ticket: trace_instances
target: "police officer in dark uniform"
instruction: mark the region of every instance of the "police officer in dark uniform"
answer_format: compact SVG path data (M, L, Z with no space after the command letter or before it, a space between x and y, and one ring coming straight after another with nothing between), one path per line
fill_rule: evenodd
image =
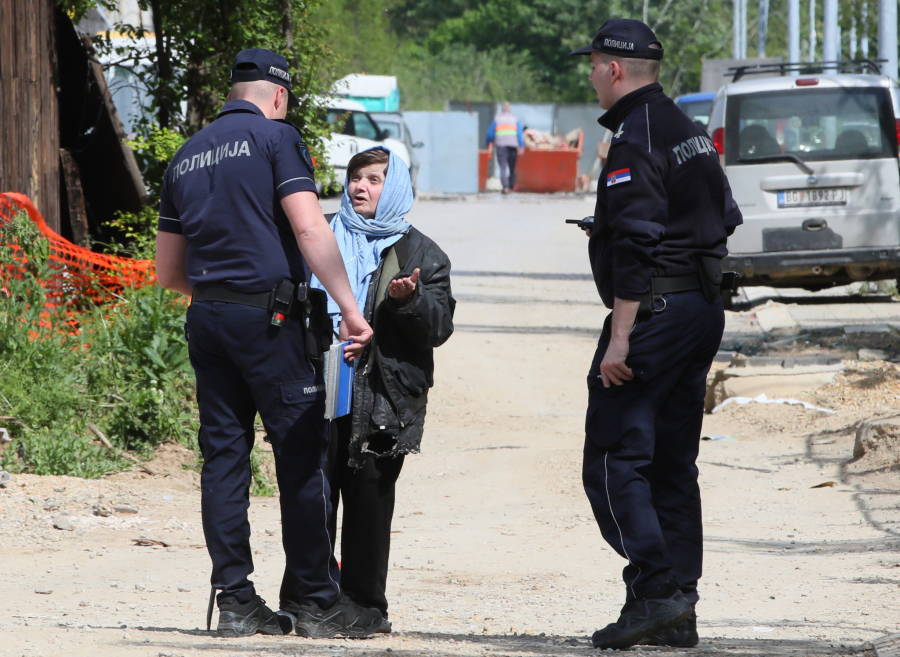
M163 184L157 239L157 273L160 285L193 297L186 316L190 358L196 374L201 429L199 439L204 461L201 477L203 528L213 566L211 584L218 592L219 636L296 633L306 637L368 636L382 625L379 611L360 608L342 593L328 533L330 491L321 467L327 446L323 376L306 333L310 269L342 308L342 336L355 341L347 356L356 357L373 332L358 310L333 233L318 203L311 158L298 129L284 119L289 105L295 105L286 59L269 50L253 49L238 53L232 71L232 92L217 119L186 142L169 166ZM279 489L286 568L280 593L281 613L276 614L264 604L248 577L253 570L248 514L254 422L258 411L274 451Z
M589 393L582 479L604 539L629 563L623 571L627 600L618 620L592 635L595 648L623 649L639 643L688 647L697 644L695 605L702 560L702 523L696 459L698 454L706 376L723 334L724 314L720 294L727 237L742 221L711 139L667 98L657 80L664 49L650 28L638 20L609 19L588 46L571 54L591 56L591 79L605 113L598 122L613 132L607 163L601 173L589 245L591 267L602 301L612 312L606 320L588 377Z

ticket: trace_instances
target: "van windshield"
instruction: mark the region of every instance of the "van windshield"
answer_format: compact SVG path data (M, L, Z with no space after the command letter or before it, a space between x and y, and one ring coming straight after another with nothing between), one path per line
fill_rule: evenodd
M729 96L726 119L726 164L735 164L740 159L788 154L796 155L805 161L816 161L896 157L893 114L887 90L878 88L795 90Z

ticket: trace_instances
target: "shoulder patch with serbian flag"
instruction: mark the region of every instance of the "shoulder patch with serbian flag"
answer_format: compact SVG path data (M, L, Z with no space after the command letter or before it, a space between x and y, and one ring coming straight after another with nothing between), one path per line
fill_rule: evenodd
M607 177L607 181L606 185L607 187L622 183L629 182L631 181L631 175L630 168L625 168L610 173Z

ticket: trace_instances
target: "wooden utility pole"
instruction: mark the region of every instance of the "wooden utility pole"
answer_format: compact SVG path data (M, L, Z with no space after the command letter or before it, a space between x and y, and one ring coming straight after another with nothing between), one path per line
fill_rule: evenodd
M27 194L53 230L59 231L59 175L60 169L58 101L56 91L55 0L0 0L0 114L0 192L17 192Z

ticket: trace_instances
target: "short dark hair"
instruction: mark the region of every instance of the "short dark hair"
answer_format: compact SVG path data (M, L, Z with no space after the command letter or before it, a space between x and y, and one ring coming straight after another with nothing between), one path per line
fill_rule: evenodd
M633 77L639 80L658 81L661 64L660 60L630 58L622 57L606 53L601 53L601 56L608 62L615 60ZM650 44L649 48L656 49L661 49L657 44Z
M359 170L372 165L384 164L386 174L390 159L390 155L388 151L380 148L376 148L358 153L351 158L348 164L347 171L348 180Z

